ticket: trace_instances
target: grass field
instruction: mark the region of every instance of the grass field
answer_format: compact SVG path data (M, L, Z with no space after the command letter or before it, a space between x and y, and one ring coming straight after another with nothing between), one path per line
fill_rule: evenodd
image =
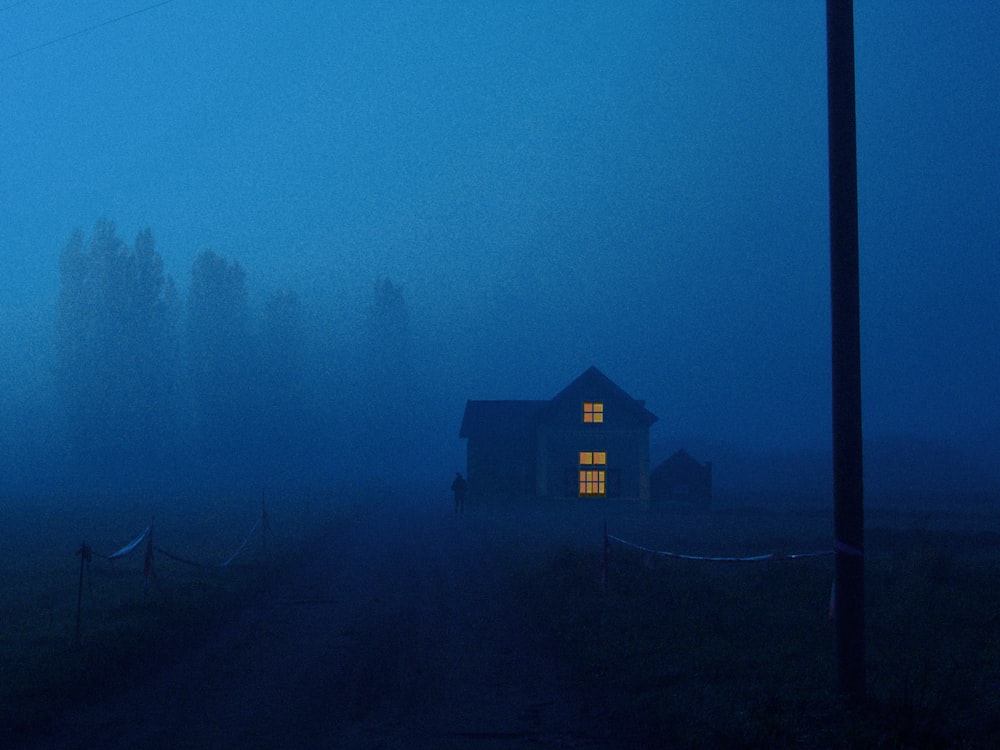
M266 545L258 532L235 560L225 568L191 566L154 553L155 578L146 586L143 573L145 543L113 565L96 555L84 574L81 614L81 644L76 644L76 617L81 558L75 554L84 539L97 553L110 554L135 538L154 520L154 545L184 558L214 567L237 549L262 513L261 496L6 499L2 504L4 544L0 546L0 619L0 734L42 721L75 702L96 700L124 686L197 642L284 569L300 560L320 535L348 518L357 499L350 496L331 497L296 493L267 498L270 530Z
M482 543L508 561L513 594L549 641L588 712L627 747L969 747L1000 747L1000 516L870 513L866 535L866 573L869 698L862 706L845 705L834 690L833 625L828 614L833 557L753 563L715 563L647 556L621 546L612 546L606 591L601 585L603 522L612 534L650 548L695 554L737 556L768 552L793 553L831 548L829 513L729 508L700 513L688 510L533 504L526 507L470 507L464 524L486 531ZM0 739L9 728L41 721L76 702L102 699L197 643L283 571L303 562L323 536L348 522L362 501L374 499L371 489L342 496L287 495L268 499L272 536L266 558L257 537L229 569L190 567L156 555L157 582L144 589L142 548L114 567L96 558L84 580L82 646L75 645L75 617L80 561L74 554L84 537L98 552L109 553L135 538L155 517L155 544L193 561L220 562L236 549L260 513L260 496L7 501L2 506L5 542L0 548Z
M833 557L756 563L717 563L653 557L613 545L606 593L600 585L601 545L597 532L591 545L566 544L542 569L523 572L524 597L578 686L590 713L604 717L627 747L1000 747L1000 536L997 518L972 519L958 528L926 516L883 515L868 522L866 571L868 700L861 706L847 706L834 690L833 625L829 617ZM700 514L669 512L612 520L627 530L609 532L651 548L711 555L745 555L772 551L790 553L830 547L829 523L824 516L731 510Z

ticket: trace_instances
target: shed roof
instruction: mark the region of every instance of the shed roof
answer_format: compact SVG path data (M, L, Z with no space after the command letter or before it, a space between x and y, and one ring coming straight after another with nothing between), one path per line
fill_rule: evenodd
M671 471L679 471L695 469L700 470L704 470L707 466L693 457L684 449L680 449L669 457L663 460L653 471L653 475Z

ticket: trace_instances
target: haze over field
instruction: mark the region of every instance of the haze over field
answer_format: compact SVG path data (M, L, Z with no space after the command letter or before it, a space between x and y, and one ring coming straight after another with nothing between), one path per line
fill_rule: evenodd
M0 191L0 492L55 489L82 479L132 490L184 481L307 484L350 476L447 477L465 461L458 430L465 399L549 398L593 364L656 414L654 462L682 444L743 454L827 451L830 431L829 293L824 8L821 2L337 3L52 2L28 1L0 6ZM993 3L858 2L856 28L864 421L871 446L892 435L963 465L962 475L1000 483L1000 187L999 10ZM153 300L178 348L142 364L157 377L156 416L136 421L144 396L105 392L94 359L67 359L66 346L91 328L58 328L70 287L59 261L76 228L86 255L103 216L115 222L115 238L137 253L145 228L177 294L171 299L165 277ZM226 278L236 262L246 276L232 288L233 329L192 324L198 280ZM110 372L136 372L137 362L103 358ZM207 370L212 355L231 369Z

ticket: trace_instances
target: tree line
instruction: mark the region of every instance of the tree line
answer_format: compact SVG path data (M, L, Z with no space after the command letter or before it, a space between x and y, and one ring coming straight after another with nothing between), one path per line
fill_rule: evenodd
M269 294L258 312L248 304L247 275L241 265L210 250L201 250L192 264L187 298L183 302L148 229L139 232L130 247L118 234L114 222L102 218L87 239L80 230L73 231L59 258L59 294L56 318L56 376L66 439L64 466L70 476L95 486L141 488L174 479L231 484L240 480L290 482L320 434L341 428L320 425L329 403L317 404L317 393L337 387L323 379L306 355L306 334L299 297L289 289ZM367 312L363 356L357 357L369 387L366 398L351 400L357 427L373 443L385 389L400 389L408 371L408 317L402 289L386 278L375 282Z

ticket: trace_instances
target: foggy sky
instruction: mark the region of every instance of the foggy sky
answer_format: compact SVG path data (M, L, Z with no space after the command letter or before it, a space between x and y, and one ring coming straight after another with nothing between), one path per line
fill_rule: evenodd
M241 263L256 301L280 288L294 288L314 326L334 340L352 337L374 280L387 276L403 287L410 312L414 368L440 400L439 420L426 428L462 455L457 433L465 398L549 398L593 363L661 418L654 431L757 448L825 448L830 432L829 294L824 9L823 2L345 3L175 2L25 54L20 52L153 3L53 1L12 4L0 13L0 408L7 423L49 397L58 254L74 227L89 233L98 217L111 217L127 242L148 225L183 295L195 255L206 247ZM856 0L856 39L865 434L907 433L942 440L987 456L1000 439L1000 322L1000 103L1000 9L994 4Z

